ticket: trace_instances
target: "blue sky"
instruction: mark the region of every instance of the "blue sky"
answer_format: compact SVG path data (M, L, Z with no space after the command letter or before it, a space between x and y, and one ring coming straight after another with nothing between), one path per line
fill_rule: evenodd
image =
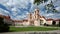
M35 6L37 5L33 4L34 0L0 0L0 14L4 15L8 15L9 14L11 18L12 19L16 20L27 19L28 17L28 13L30 12L34 12L34 9L37 7ZM60 13L50 13L46 13L46 11L44 7L46 4L50 3L51 0L47 1L49 2L43 3L38 6L40 10L40 15L45 16L47 18L52 18L55 19L53 18L60 19ZM57 0L52 0L55 7L55 9L56 9L60 12L60 3L59 5L60 1L60 0L55 1Z

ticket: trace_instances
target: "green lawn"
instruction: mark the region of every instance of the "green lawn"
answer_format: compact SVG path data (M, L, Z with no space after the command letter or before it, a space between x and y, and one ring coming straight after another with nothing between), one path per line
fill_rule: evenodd
M13 32L25 31L45 31L56 30L60 30L60 28L52 28L40 27L10 27L10 31Z

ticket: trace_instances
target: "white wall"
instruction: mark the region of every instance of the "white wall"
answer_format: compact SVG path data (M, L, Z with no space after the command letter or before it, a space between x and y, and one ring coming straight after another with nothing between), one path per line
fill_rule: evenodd
M34 23L35 26L40 26L40 20L35 20Z
M15 22L15 26L19 26L24 24L23 23Z
M29 22L23 22L23 25L28 26L29 24Z
M46 24L51 25L52 25L52 21L53 23L52 19L51 21L47 21Z
M56 25L59 24L59 21L56 21Z

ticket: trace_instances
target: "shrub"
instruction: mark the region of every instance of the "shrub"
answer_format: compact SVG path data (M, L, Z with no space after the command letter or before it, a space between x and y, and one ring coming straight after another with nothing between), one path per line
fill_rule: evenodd
M44 23L44 26L50 26L48 24Z

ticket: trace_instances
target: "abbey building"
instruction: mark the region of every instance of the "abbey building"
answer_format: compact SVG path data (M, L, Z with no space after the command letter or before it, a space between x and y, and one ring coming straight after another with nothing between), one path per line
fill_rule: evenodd
M35 9L33 14L31 13L29 13L27 19L21 20L13 20L9 17L11 16L6 16L0 15L0 18L4 18L4 22L10 24L14 25L15 26L33 26L31 25L36 26L40 26L45 24L50 25L58 25L60 23L60 19L53 19L51 18L47 19L43 16L42 16L38 13L40 12L39 9Z
M52 18L47 19L43 16L39 15L39 12L41 12L37 9L36 8L33 14L31 13L28 14L28 19L20 20L16 20L14 21L15 25L17 24L22 25L26 26L24 25L28 26L32 26L30 25L36 26L45 25L43 24L52 25L56 25L60 23L60 19L50 19Z
M37 9L36 8L33 14L29 13L31 14L28 14L28 24L31 25L39 26L44 23L46 23L45 17L44 16L40 16L39 14L39 10Z

